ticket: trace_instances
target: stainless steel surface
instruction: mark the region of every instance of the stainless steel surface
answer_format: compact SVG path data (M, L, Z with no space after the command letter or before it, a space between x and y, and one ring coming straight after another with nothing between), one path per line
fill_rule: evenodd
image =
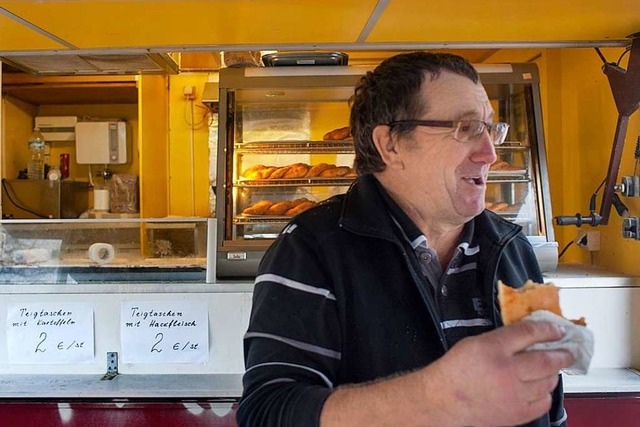
M213 398L220 397L239 398L242 394L242 374L189 374L173 375L169 374L157 375L119 375L111 380L103 381L99 375L36 375L2 374L0 378L0 398L164 398Z

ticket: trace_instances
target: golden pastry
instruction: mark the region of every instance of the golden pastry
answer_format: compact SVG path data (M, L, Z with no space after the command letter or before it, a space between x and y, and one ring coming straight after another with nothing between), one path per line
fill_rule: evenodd
M311 201L305 201L286 211L285 215L290 216L294 216L299 214L307 210L316 205L316 203Z
M493 204L491 208L494 212L501 211L509 207L509 204L505 202L500 202Z
M305 176L309 170L309 165L302 163L297 163L290 166L289 170L284 174L283 178L288 179L296 179L305 177Z
M290 201L283 201L275 203L269 207L265 213L266 215L270 215L279 216L284 215L292 206L292 202Z
M269 179L272 173L276 171L279 168L275 167L270 167L272 166L264 168L258 171L257 172L257 178L255 179Z
M351 135L350 126L345 126L347 127L342 127L331 131L326 133L323 137L323 140L341 140L348 139Z
M243 214L252 215L264 215L269 208L275 203L269 200L261 200L249 206L242 211Z
M318 175L321 177L327 177L331 178L336 177L341 177L345 175L350 171L350 167L346 166L337 166L339 167L330 168L323 171Z
M269 176L269 179L278 179L283 178L286 173L288 172L291 167L292 166L285 166L277 169Z
M329 168L334 167L336 166L325 163L318 163L320 164L313 165L309 170L305 176L305 178L317 177L320 173Z
M559 300L559 289L552 284L539 284L529 280L523 287L516 289L506 285L498 280L498 301L500 306L501 316L504 324L507 325L517 322L537 310L547 310L559 316L562 316ZM586 324L584 317L571 321L576 324L585 326Z

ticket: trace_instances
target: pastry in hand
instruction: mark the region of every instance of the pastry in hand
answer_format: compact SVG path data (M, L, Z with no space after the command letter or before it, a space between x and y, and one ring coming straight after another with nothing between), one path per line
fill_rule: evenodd
M506 285L502 281L498 281L498 299L503 323L507 325L518 322L532 313L539 310L545 310L553 313L559 316L563 317L559 302L559 289L552 284L539 284L529 280L520 288L516 289ZM584 317L576 320L571 320L574 324L586 325Z

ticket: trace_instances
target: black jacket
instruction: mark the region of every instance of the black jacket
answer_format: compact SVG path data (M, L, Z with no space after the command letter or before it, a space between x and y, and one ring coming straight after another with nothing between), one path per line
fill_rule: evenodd
M442 356L447 350L431 291L416 267L415 258L399 238L374 176L368 175L357 179L346 195L337 196L293 219L263 257L256 281L251 318L245 341L245 362L244 391L237 418L240 426L317 426L322 405L334 387L344 384L361 383L420 368ZM497 278L517 287L529 279L542 283L542 277L532 249L519 227L486 210L475 219L475 235L480 245L484 287L494 302L494 324L500 325L495 286ZM561 383L554 393L554 404L551 413L552 420L561 420L564 414ZM527 426L567 425L550 423L546 416Z

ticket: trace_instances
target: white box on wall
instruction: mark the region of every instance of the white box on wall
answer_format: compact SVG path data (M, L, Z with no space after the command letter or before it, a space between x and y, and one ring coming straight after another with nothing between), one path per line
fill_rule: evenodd
M77 116L35 116L35 127L39 128L46 142L59 141L75 141L75 129L77 122Z
M123 164L127 162L127 141L126 122L122 121L88 121L76 123L76 160L78 164Z

